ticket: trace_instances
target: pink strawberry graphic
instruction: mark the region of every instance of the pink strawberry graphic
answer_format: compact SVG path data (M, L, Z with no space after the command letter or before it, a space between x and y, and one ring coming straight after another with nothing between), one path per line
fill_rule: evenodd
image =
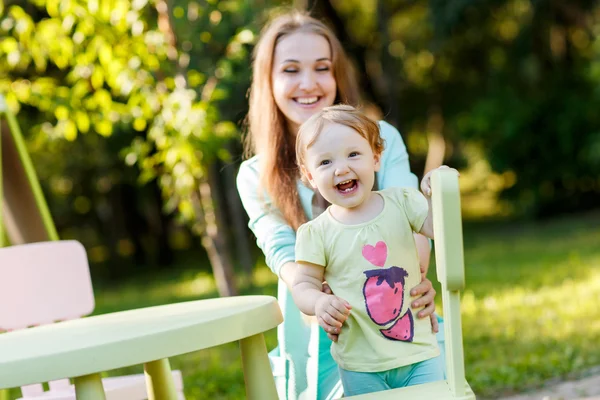
M414 328L413 317L410 309L408 309L404 316L398 319L391 328L385 330L381 328L380 332L387 338L392 340L401 341L412 342L414 335Z
M395 320L399 315L402 309L404 293L404 278L409 274L403 269L395 266L387 269L379 269L369 270L364 272L367 278L363 288L363 293L365 300L367 312L371 319L378 325L385 325Z

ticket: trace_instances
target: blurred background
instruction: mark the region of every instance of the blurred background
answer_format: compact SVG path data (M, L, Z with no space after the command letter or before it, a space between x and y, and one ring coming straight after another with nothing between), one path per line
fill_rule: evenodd
M463 323L467 376L476 394L489 399L539 386L549 379L565 379L585 375L600 363L600 117L600 2L588 0L336 0L325 1L209 0L0 0L0 90L19 122L61 239L81 240L89 253L99 313L192 299L250 293L276 294L276 281L255 244L235 187L246 111L252 49L263 23L279 7L306 9L332 26L349 54L361 84L365 107L399 128L409 152L412 170L418 175L443 163L460 169L466 252L467 289L463 298ZM236 347L224 347L174 359L173 366L183 369L187 398L243 398L243 381ZM275 333L267 336L269 349L276 345Z

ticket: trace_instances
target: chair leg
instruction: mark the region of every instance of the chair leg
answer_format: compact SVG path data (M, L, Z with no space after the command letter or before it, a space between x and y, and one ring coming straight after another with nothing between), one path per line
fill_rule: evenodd
M101 376L98 372L94 374L86 375L74 378L74 382L77 400L106 400L105 393L103 388Z
M278 396L268 357L263 334L262 333L240 340L240 344L247 397L248 400L277 400Z
M168 359L162 359L150 362L144 364L144 371L145 371L148 400L177 400L177 392L176 392Z

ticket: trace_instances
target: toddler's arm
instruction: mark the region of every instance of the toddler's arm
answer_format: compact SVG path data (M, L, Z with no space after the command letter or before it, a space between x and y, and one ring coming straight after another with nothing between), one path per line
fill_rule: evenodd
M324 279L324 267L314 264L303 262L298 262L298 267L292 289L292 293L295 303L302 312L308 315L316 315L319 324L328 332L336 334L340 332L340 328L347 318L351 307L348 302L332 294L327 294L322 292L322 283Z

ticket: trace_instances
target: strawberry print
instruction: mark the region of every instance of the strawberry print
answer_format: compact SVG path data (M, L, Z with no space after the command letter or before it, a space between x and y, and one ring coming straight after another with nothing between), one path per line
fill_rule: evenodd
M404 295L404 278L409 274L402 268L394 266L390 268L369 270L364 272L367 278L363 288L363 293L365 300L367 312L371 319L378 325L385 325L395 320L400 314L402 308Z
M414 327L413 318L410 308L401 319L400 317L389 329L381 329L380 332L387 338L393 340L399 341L412 342L414 335Z

